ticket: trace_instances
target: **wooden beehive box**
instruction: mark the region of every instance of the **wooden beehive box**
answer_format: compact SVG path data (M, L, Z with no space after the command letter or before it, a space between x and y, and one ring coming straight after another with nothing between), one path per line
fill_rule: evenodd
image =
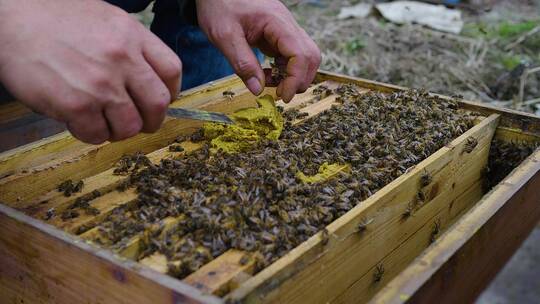
M136 262L129 259L137 249L137 237L128 249L114 253L83 241L77 234L80 226L96 224L118 206L132 202L136 197L135 191L118 192L113 189L126 177L114 175L112 167L124 154L143 151L153 163L171 155L167 146L179 135L192 133L202 124L189 121L167 120L159 133L139 135L126 141L95 146L83 144L64 133L0 154L0 297L2 303L172 303L195 302L207 303L236 302L313 303L340 302L445 302L470 301L484 288L533 228L540 218L540 151L535 152L488 194L484 195L482 185L491 142L494 137L506 141L540 141L540 117L463 101L460 107L481 113L485 117L464 134L433 154L328 226L328 239L320 232L257 274L252 273L253 265L239 262L244 253L231 249L182 281L166 276L166 264L158 255ZM172 105L228 112L254 105L254 99L238 78L228 78L186 92ZM54 218L46 222L42 219L49 208L64 209L78 197L97 189L105 194L91 203L101 212L98 216L82 215L67 222ZM405 88L321 72L311 90L297 96L287 107L301 106L312 97L312 90L321 83L334 88L340 83L351 82L368 91L391 92ZM404 218L410 199L418 193L422 172L429 172L434 179L426 189L426 203L411 216ZM65 179L84 179L83 192L65 198L54 189ZM301 109L313 116L335 103L335 96L329 96ZM471 153L462 153L470 136L479 142ZM225 89L234 92L234 98L223 96Z

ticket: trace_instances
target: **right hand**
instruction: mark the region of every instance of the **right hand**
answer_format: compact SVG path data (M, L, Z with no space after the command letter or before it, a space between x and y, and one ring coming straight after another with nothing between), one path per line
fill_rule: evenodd
M264 86L272 77L267 78L256 57L252 50L253 46L258 47L265 55L276 58L276 62L286 74L283 80L277 86L276 93L283 101L288 102L298 93L305 92L314 79L321 61L321 52L315 43L299 25L283 3L277 0L196 0L197 7L198 21L201 28L207 35L210 41L220 49L227 58L236 72L253 94L258 95L262 93Z
M0 80L15 97L35 111L66 123L71 133L77 138L88 143L97 144L107 141L118 141L135 135L140 132L153 132L160 128L169 104L178 92L181 80L181 62L174 52L127 13L100 0L56 0L52 1L36 0L5 0L0 2Z

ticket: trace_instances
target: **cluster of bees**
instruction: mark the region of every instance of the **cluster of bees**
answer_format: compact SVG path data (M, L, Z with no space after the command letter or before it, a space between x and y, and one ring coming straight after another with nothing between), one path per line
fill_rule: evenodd
M491 144L484 187L485 193L501 182L511 171L517 167L540 146L540 143L530 142L511 142L494 139Z
M58 186L56 191L61 192L67 197L71 196L73 194L81 191L84 185L83 181L77 181L75 182L70 179L63 182L59 185Z
M314 117L308 118L300 124L294 123L302 114L296 110L284 111L285 127L278 141L263 139L249 151L237 154L211 153L207 143L200 149L177 158L163 159L159 165L152 164L141 157L124 159L118 173L130 174L124 187L136 187L139 195L136 203L117 208L98 226L104 246L120 250L133 236L142 235L144 245L137 258L141 259L154 253L162 253L169 261L169 274L183 278L229 249L236 249L248 252L257 261L256 268L261 269L287 253L374 193L473 126L475 116L458 109L457 102L443 99L418 90L390 94L360 93L354 85L343 85L334 91L323 94L338 94L338 104ZM313 176L323 163L348 165L350 169L324 182L308 184L298 181L297 172ZM176 218L175 224L165 230L155 228L164 218ZM136 164L143 166L136 170L129 170ZM201 136L193 136L190 140L202 140Z

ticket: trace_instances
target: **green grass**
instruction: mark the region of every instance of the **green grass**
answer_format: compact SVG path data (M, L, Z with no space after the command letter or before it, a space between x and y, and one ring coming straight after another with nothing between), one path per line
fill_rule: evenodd
M513 38L521 35L531 30L540 24L539 19L534 21L527 21L519 23L515 23L503 22L499 25L498 29L498 33L499 37L506 38Z
M523 61L535 61L540 59L540 53L536 59L537 50L540 48L540 39L536 35L530 37L520 45L526 49L518 54L511 51L511 53L504 51L503 47L514 41L531 30L540 25L540 19L521 22L511 22L505 21L498 23L486 24L488 23L476 23L466 24L462 32L462 35L475 38L484 38L489 40L498 39L497 47L490 50L493 59L503 66L508 71L513 69ZM531 55L531 50L534 55Z
M504 68L508 70L512 70L513 69L521 63L522 59L522 57L518 55L510 55L506 54L501 56L500 61Z
M365 44L362 38L361 37L357 37L345 43L345 49L348 53L352 55L356 53L365 47Z
M497 38L503 40L511 40L516 38L521 35L522 35L531 30L537 26L540 26L540 20L529 20L531 21L517 22L509 22L505 21L500 23L495 24L477 23L470 23L465 25L462 31L462 35L471 37L478 38L482 37L490 39Z

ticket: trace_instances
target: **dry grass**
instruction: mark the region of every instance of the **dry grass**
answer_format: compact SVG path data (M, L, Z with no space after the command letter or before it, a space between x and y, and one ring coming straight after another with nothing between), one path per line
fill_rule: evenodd
M510 77L510 71L522 60L531 66L540 65L540 42L540 32L535 33L509 51L506 48L525 34L522 24L538 18L536 13L540 8L540 1L514 1L510 4L504 1L496 4L490 12L480 12L474 15L464 11L464 18L467 24L463 35L446 34L415 25L400 26L387 22L379 16L373 15L364 19L339 20L336 15L340 7L350 5L350 1L318 1L319 5L310 4L306 1L291 0L286 2L292 9L297 19L316 41L323 52L323 69L354 76L362 77L417 88L425 88L438 93L462 95L466 98L535 112L536 107L515 105L512 100L518 93L519 77ZM525 92L525 99L540 97L540 76L536 74L529 77Z

